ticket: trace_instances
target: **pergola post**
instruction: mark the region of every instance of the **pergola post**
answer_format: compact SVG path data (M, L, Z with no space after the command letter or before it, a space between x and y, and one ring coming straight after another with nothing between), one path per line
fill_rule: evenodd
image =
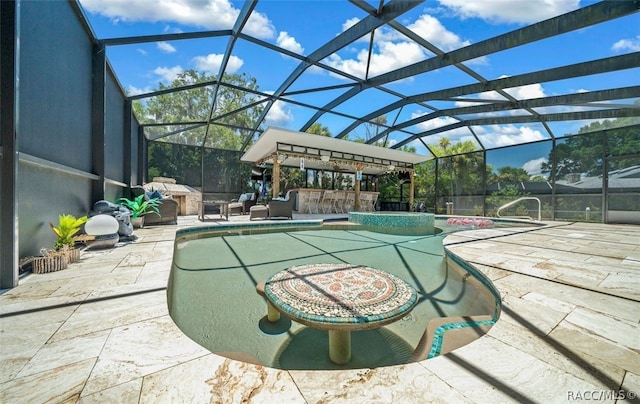
M361 211L360 210L360 199L361 181L358 177L358 171L356 171L356 177L354 189L354 195L355 193L354 200L354 210L357 212Z
M278 197L279 191L280 163L278 159L278 155L276 152L273 157L273 162L272 185L272 197ZM264 183L263 186L265 185Z
M409 202L409 210L410 212L414 211L414 182L415 174L413 170L411 170L412 171L409 171L410 177L410 181Z

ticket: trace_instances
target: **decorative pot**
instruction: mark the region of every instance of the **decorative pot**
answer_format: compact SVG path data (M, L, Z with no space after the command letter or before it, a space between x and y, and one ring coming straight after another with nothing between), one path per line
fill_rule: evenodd
M36 274L40 274L58 271L67 268L67 259L65 255L60 254L48 255L50 256L39 257L35 258L32 264L32 272Z
M78 248L72 247L64 247L59 251L65 256L68 263L76 263L80 261L80 251Z
M134 228L143 228L144 224L144 216L139 216L139 217L131 219L131 222Z

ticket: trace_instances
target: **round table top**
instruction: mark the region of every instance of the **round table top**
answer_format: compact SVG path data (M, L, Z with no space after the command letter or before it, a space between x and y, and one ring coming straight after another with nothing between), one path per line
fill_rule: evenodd
M296 321L316 328L352 330L376 328L398 320L410 312L417 301L417 293L411 286L401 279L384 271L360 265L338 264L310 264L312 265L295 266L277 273L267 280L265 287L265 296L283 313Z

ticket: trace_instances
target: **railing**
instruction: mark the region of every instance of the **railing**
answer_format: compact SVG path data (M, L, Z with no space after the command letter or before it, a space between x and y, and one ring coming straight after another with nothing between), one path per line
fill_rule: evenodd
M496 212L496 216L499 217L503 217L500 215L500 211L505 208L509 207L521 201L526 200L536 200L538 203L538 221L541 221L541 202L539 198L535 197L522 197L517 199L499 207ZM519 218L523 218L531 220L533 220L533 218L529 216L506 216L504 217Z

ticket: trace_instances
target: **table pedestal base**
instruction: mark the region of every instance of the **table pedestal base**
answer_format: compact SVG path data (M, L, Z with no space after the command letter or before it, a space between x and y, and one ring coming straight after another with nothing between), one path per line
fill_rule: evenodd
M275 308L271 302L267 301L267 317L269 322L278 322L280 319L280 312Z
M350 331L332 330L328 330L329 342L329 356L332 361L337 364L346 364L351 358L351 344Z

